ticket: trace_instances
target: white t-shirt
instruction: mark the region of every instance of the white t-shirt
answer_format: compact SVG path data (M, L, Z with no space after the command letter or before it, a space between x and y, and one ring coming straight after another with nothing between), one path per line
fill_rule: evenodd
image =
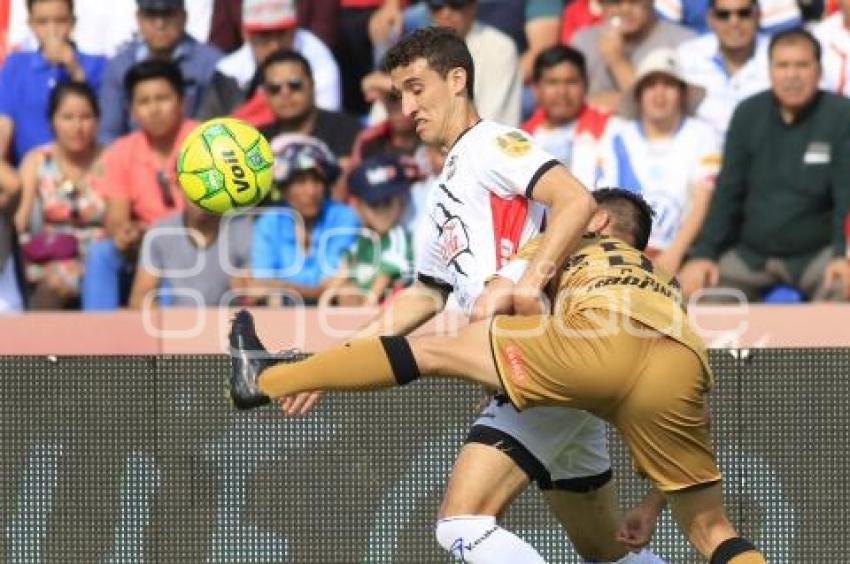
M614 186L640 193L654 209L656 213L648 246L661 250L669 246L680 227L689 207L692 191L697 184L713 187L720 164L720 141L713 128L699 119L685 118L677 132L671 137L661 140L650 140L645 137L638 121L613 118L609 123L609 137L603 145L603 180L599 186Z
M339 111L341 107L341 82L339 68L331 52L323 42L309 30L298 28L295 33L293 46L296 51L306 58L310 66L315 86L315 99L317 107L330 111ZM218 71L236 80L241 88L247 88L257 69L257 64L249 44L245 43L239 49L220 60L217 66Z
M763 35L757 38L754 56L733 75L728 74L719 51L719 43L715 34L707 34L682 43L677 50L678 65L687 82L704 87L707 93L695 115L713 125L720 136L725 136L734 109L740 101L770 87L767 47L768 41Z
M428 194L428 219L423 227L422 245L416 254L418 277L451 286L460 308L469 313L487 278L506 262L521 245L539 232L545 207L528 199L527 193L546 170L559 164L555 158L535 145L524 132L490 121L484 120L466 131L455 143L449 152L435 188Z
M823 70L821 86L828 91L845 96L850 96L850 32L844 25L843 14L839 11L826 19L813 28L813 33L821 44L822 52L822 66Z

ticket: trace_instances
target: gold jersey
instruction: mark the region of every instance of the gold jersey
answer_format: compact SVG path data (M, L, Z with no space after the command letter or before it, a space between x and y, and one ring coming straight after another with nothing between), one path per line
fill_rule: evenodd
M552 280L548 293L553 302L553 312L563 317L582 310L602 310L626 316L685 345L698 355L706 370L708 388L714 383L704 344L689 322L680 288L675 277L654 266L651 260L635 248L616 238L604 236L588 235L582 241L579 247L567 260L561 273ZM528 260L534 255L541 240L538 236L518 250L516 258Z

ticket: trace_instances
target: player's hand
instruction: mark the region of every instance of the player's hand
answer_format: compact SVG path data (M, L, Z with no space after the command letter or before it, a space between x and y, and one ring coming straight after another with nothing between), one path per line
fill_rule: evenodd
M539 288L534 285L520 283L515 286L513 293L513 306L514 314L524 316L549 314L550 309L544 294Z
M475 301L470 316L470 322L488 319L495 315L512 313L513 307L513 297L514 283L508 279L500 276L495 278L486 285L484 290Z
M617 540L633 551L639 551L649 543L655 531L657 515L653 510L641 505L627 512L622 521L619 529L617 533Z
M282 410L285 415L289 417L298 417L306 414L313 409L320 400L323 394L323 391L312 391L308 392L300 392L296 394L280 397L279 401Z
M850 260L842 257L831 259L824 272L822 286L828 290L833 288L840 289L841 295L845 300L850 298Z
M684 296L689 297L699 290L708 287L716 286L719 282L719 267L717 263L711 260L703 259L695 259L687 262L682 268L678 276Z

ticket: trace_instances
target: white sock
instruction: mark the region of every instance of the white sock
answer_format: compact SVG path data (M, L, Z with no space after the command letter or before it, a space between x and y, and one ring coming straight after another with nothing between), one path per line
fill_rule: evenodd
M666 562L647 549L643 549L637 553L631 552L613 564L667 564Z
M446 518L438 521L435 530L437 541L456 561L474 564L545 564L544 560L533 547L515 535L497 525L495 517L483 515L467 515Z

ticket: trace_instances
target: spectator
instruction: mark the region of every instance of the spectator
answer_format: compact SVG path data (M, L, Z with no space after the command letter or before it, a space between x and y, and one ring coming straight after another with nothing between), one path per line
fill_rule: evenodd
M845 257L844 219L850 205L850 123L850 100L817 89L820 76L820 46L811 34L801 28L778 33L771 40L769 51L771 89L743 101L734 112L726 140L723 163L711 205L703 229L691 250L691 257L679 277L687 295L703 287L717 285L739 289L751 300L759 300L763 291L777 284L793 285L811 299L837 299L850 297L850 263Z
M369 108L361 90L361 80L374 68L376 60L369 29L392 28L399 26L396 22L400 15L400 0L340 0L339 24L336 48L334 54L341 70L343 105L344 110L358 116L366 114Z
M410 185L401 162L396 155L378 155L367 159L353 170L348 181L354 203L363 226L352 245L343 255L341 267L328 284L320 303L347 306L376 305L412 281L413 267L413 253L409 236L399 221L403 212Z
M21 278L18 266L16 245L17 241L14 226L13 217L19 201L21 187L17 172L5 161L0 160L0 314L11 313L22 311L24 307L24 301L21 289Z
M275 155L275 181L281 193L283 206L276 209L267 209L255 222L252 250L252 267L256 286L272 293L283 292L287 302L302 300L307 303L315 303L339 268L342 254L352 244L361 225L354 211L347 205L328 199L329 187L334 183L340 171L331 152L321 141L301 135L287 135L276 138L272 148Z
M328 146L343 169L348 168L355 138L361 128L359 120L346 114L323 110L315 107L314 86L311 68L305 58L296 52L288 50L283 50L270 55L261 67L262 85L274 120L259 129L270 140L283 133L299 133L318 138ZM335 187L334 196L341 197L344 193L344 187Z
M655 9L663 18L685 26L701 34L710 31L706 17L710 8L711 0L655 0ZM802 25L802 18L799 4L803 3L796 0L759 0L761 16L760 27L764 33L771 34Z
M0 73L0 154L6 155L11 147L11 163L17 163L31 148L53 140L47 109L50 91L58 83L72 80L89 82L95 89L99 88L106 61L101 57L82 53L69 41L74 22L72 0L34 0L29 3L29 25L38 40L38 50L12 53L7 58Z
M813 32L822 45L822 62L823 74L821 86L826 90L842 95L846 97L850 96L850 0L839 0L840 10L815 26Z
M422 149L425 165L420 168L420 177L411 184L407 203L400 221L408 233L412 234L413 240L414 256L422 247L423 239L427 237L428 231L424 227L430 219L428 212L430 208L428 199L431 192L436 189L439 183L439 176L445 160L445 155L439 147L423 145Z
M195 124L182 115L184 92L183 78L176 63L160 60L149 60L135 64L127 73L125 79L125 95L130 102L130 112L140 129L118 139L104 151L102 174L95 178L95 188L106 196L105 229L109 239L92 244L86 259L82 293L83 309L115 309L130 286L132 270L144 230L152 223L183 208L186 203L176 183L176 162L180 144Z
M183 211L160 220L153 225L144 235L140 257L128 304L135 309L159 305L196 307L230 305L229 292L248 288L252 226L249 218L237 215L224 221L220 215L209 213L194 205L188 205Z
M409 178L418 178L425 167L421 166L421 155L420 150L422 145L416 133L413 120L402 112L400 98L392 93L388 93L383 99L383 104L387 112L387 119L360 132L355 140L351 156L353 165L357 165L363 160L370 157L380 155L396 155L400 157Z
M757 0L709 0L708 22L712 32L682 43L678 49L678 61L684 78L691 83L702 86L706 91L706 97L695 114L713 125L722 138L725 134L733 111L740 101L769 87L767 52L767 39L757 34L759 15L759 5Z
M244 0L242 11L242 26L246 41L240 49L220 61L210 87L205 93L199 114L202 119L229 114L249 97L257 95L258 100L251 100L254 105L267 106L268 102L263 92L256 92L257 67L273 52L284 49L298 51L309 62L314 80L316 105L324 110L337 111L340 107L340 82L339 69L329 49L312 32L297 27L296 14L294 0Z
M473 82L475 106L482 117L513 126L520 124L521 104L521 72L516 48L509 36L495 28L475 21L477 0L426 0L433 25L453 28L465 41L472 55L476 70ZM362 86L367 100L376 101L392 89L389 76L381 71L376 71L365 77Z
M583 51L587 61L589 82L588 90L591 103L613 111L617 107L622 92L630 87L634 79L636 64L645 58L648 53L659 47L674 47L695 35L692 31L672 23L658 19L653 11L652 0L603 0L603 23L581 29L574 36L573 45Z
M655 211L647 253L660 267L673 274L678 271L691 244L699 231L708 208L720 161L720 140L711 126L690 116L704 94L702 90L686 83L676 65L675 50L662 48L651 52L639 65L635 84L623 98L620 110L627 121L617 120L612 123L604 149L602 186L617 186L641 194Z
M30 305L36 309L53 309L65 307L79 297L82 268L88 248L93 242L102 238L105 207L103 196L92 187L92 177L100 162L101 148L97 141L98 107L95 92L85 83L71 82L58 85L52 92L49 102L49 116L55 136L55 142L30 150L21 164L22 198L15 219L16 227L21 237L27 284L33 289Z
M243 43L241 27L241 10L242 0L213 0L213 10L210 25L209 42L224 52L231 53L240 47Z
M535 61L533 80L538 110L523 126L544 149L555 156L587 187L595 187L600 173L599 160L600 141L606 129L609 114L591 106L586 102L587 82L585 59L581 52L569 46L558 45L542 52Z
M184 78L185 90L183 97L183 110L188 117L197 113L203 91L210 81L221 53L218 49L199 42L186 33L187 16L183 0L137 0L138 9L137 17L141 38L132 41L109 62L100 95L102 118L100 126L101 141L108 142L131 130L129 103L124 89L125 77L134 64L149 59L172 61L178 64Z

